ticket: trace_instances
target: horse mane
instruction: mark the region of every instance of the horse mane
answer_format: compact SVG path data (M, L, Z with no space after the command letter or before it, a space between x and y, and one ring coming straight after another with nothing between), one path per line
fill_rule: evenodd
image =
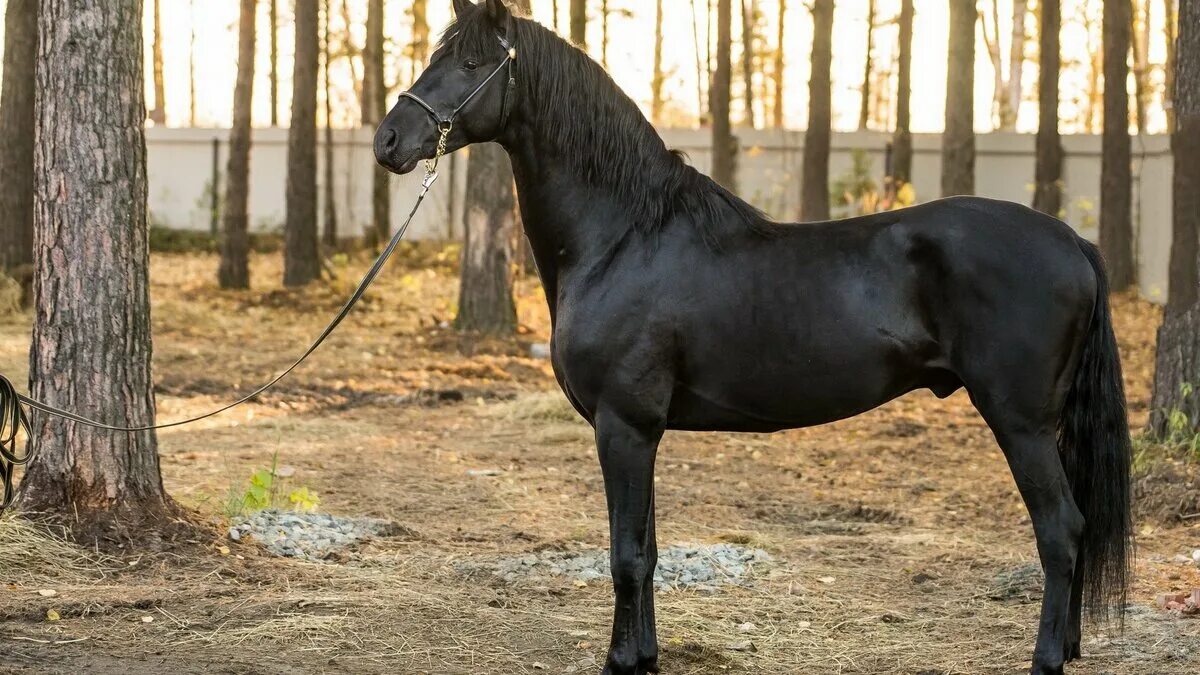
M656 234L674 220L684 220L699 228L705 241L714 247L720 244L719 228L730 220L756 233L769 236L779 228L761 212L685 162L685 154L670 149L633 100L626 95L597 62L553 32L531 20L514 16L516 59L513 73L525 91L537 129L560 153L586 183L620 196L618 201L635 228L647 234ZM497 48L495 29L483 8L464 13L447 28L438 47L454 49L455 56L488 54Z

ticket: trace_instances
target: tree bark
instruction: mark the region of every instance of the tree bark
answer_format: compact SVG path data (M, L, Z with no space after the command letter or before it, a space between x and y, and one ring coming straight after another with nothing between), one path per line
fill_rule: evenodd
M19 279L25 287L30 280L30 267L33 262L34 149L35 101L35 66L37 51L38 0L8 0L5 18L2 94L0 92L0 268Z
M866 37L864 74L861 89L861 97L858 130L866 130L869 124L870 112L871 80L873 72L872 54L874 43L874 34L876 11L876 5L875 0L869 0L867 12L867 33Z
M256 0L240 0L238 67L235 86L224 204L220 263L218 273L220 287L243 289L249 287L248 195L249 161L251 142L251 120L255 58L256 16Z
M656 125L663 124L662 116L664 103L663 90L665 78L663 68L663 0L656 1L654 57L653 70L651 86L652 95L651 108L651 120Z
M320 271L317 230L316 139L316 116L319 57L319 33L318 0L295 0L295 55L291 120L288 136L288 160L286 196L285 251L284 283L287 287L304 285L318 278Z
M829 177L829 165L832 115L831 102L831 71L833 26L835 9L833 0L814 0L812 7L814 26L809 87L809 107L808 124L804 139L802 173L801 221L810 222L830 219Z
M149 114L149 119L157 126L164 126L166 122L165 103L165 90L163 56L163 45L160 0L153 0L153 14L154 34L152 44L152 68L155 103L154 107Z
M331 72L332 51L331 44L332 35L331 28L331 0L323 0L322 6L324 21L322 33L322 55L324 110L325 115L323 164L324 188L324 224L322 235L325 246L330 249L335 249L338 244L338 228L334 178L334 167L335 159L333 133L333 110Z
M1177 431L1190 436L1200 432L1200 259L1200 104L1200 0L1181 0L1179 7L1179 31L1175 65L1175 100L1176 129L1172 137L1174 161L1173 192L1173 232L1170 263L1169 298L1163 324L1158 333L1155 378L1151 410L1150 431L1161 437Z
M587 0L571 0L570 7L570 36L571 42L583 50L587 51Z
M1133 76L1135 84L1134 105L1137 134L1147 133L1148 111L1152 94L1150 79L1151 66L1149 61L1151 12L1150 7L1151 0L1140 0L1140 4L1135 3L1131 9L1131 43L1133 59Z
M777 21L777 40L772 71L773 81L773 126L778 129L783 129L785 116L784 93L785 70L786 0L779 0L779 13Z
M152 389L146 193L145 114L141 0L42 0L38 28L36 167L35 171L36 267L36 308L29 364L33 397L109 424L134 426L154 424L155 413ZM32 436L41 452L24 477L22 508L71 521L79 534L115 524L135 530L133 523L163 523L174 511L161 482L155 432L111 433L33 413Z
M943 135L941 188L943 197L974 194L975 183L974 82L975 26L977 16L975 0L949 0L949 33L947 63L947 84L944 131Z
M911 66L914 11L913 0L902 0L899 18L899 44L898 48L896 129L893 138L893 180L896 187L911 182L913 149L910 129L911 109Z
M362 122L365 127L375 127L381 122L386 112L386 89L384 81L384 0L369 0L368 7L366 44L363 53ZM375 165L373 169L372 198L372 224L366 240L373 245L383 245L391 236L389 174L382 166Z
M1061 22L1060 0L1040 0L1039 61L1039 125L1036 142L1035 188L1033 208L1055 217L1059 216L1062 206L1062 172L1064 155L1058 127L1059 105L1060 41Z
M1176 0L1163 0L1164 22L1164 37L1166 44L1166 55L1164 67L1163 105L1165 109L1167 121L1167 133L1173 133L1175 129L1174 100L1174 88L1177 28Z
M516 313L512 293L512 266L515 249L515 203L513 193L511 168L507 155L497 144L476 145L471 149L467 181L469 187L463 217L464 235L459 302L455 325L458 330L494 335L511 335L516 329Z
M1130 50L1131 10L1130 0L1104 0L1103 40L1104 70L1104 108L1099 230L1100 246L1106 260L1111 289L1120 291L1134 285L1136 273L1133 251L1131 143L1129 131L1128 58Z
M269 0L269 66L270 100L270 126L274 128L279 126L279 83L278 60L278 13L277 0Z
M712 117L712 178L717 182L731 191L736 192L736 140L732 133L730 114L732 69L731 56L731 32L732 4L731 0L717 0L717 61L710 96L710 106Z
M754 35L754 18L756 10L748 0L741 0L742 24L742 71L744 90L744 124L749 128L756 128L754 105L754 62L755 58Z
M412 6L413 26L412 58L411 62L410 83L415 81L420 71L424 66L429 54L430 37L430 29L427 16L427 0L413 0Z

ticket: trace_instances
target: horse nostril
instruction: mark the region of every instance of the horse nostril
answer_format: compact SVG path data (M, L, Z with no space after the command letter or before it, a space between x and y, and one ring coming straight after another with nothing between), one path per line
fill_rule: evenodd
M377 132L374 141L374 147L377 158L382 161L393 153L398 143L399 136L394 129L386 128L380 128Z

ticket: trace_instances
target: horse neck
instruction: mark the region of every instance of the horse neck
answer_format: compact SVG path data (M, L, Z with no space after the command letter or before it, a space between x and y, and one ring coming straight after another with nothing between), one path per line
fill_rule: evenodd
M668 163L678 163L638 108L593 63L581 61L573 64L589 77L571 77L543 83L534 78L524 80L520 100L512 114L509 131L499 140L510 155L525 229L544 280L561 275L564 265L586 265L608 252L633 227L654 219L671 189L665 185L658 189L653 183L665 173L654 169ZM570 48L553 57L587 59ZM554 100L541 100L541 96L555 96Z

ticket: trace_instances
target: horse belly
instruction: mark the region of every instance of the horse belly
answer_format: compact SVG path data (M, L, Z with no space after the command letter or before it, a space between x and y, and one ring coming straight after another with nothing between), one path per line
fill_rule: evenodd
M785 349L761 349L762 345L729 348L706 355L694 354L696 367L682 373L672 398L669 420L671 428L690 430L766 432L822 424L861 414L920 386L927 367L913 349L880 335L844 336L820 345L795 343Z

